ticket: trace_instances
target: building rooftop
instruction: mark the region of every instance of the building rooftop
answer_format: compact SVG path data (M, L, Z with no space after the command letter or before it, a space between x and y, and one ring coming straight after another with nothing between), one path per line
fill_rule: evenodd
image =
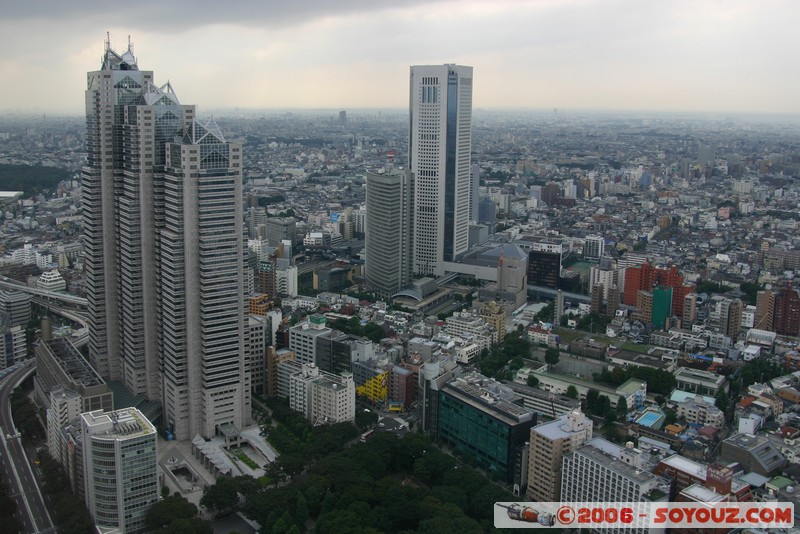
M597 463L601 464L625 477L630 479L640 484L644 484L661 479L661 478L647 471L640 469L621 460L614 453L620 447L601 438L596 438L591 440L577 450L573 454L580 454L593 460Z
M104 380L99 375L78 351L68 339L64 338L57 338L50 341L43 342L50 350L58 364L75 382L87 387L101 385L105 384Z
M93 438L114 440L125 439L152 434L156 432L155 428L140 411L134 408L123 408L123 409L107 412L100 410L85 413L81 415L85 422L88 432Z
M576 434L583 433L586 431L586 425L591 426L592 422L583 414L579 412L572 412L576 420L577 424L571 426L568 420L568 414L565 414L555 420L540 424L532 428L531 431L541 435L551 441L562 439L567 439Z
M624 395L628 395L632 394L643 387L646 387L646 382L638 379L631 378L625 382L617 388L616 392L620 393Z
M670 367L670 362L664 361L659 357L644 353L640 353L625 349L624 349L610 356L608 358L621 360L633 365L644 366L660 369L666 369Z
M698 394L674 389L670 397L670 403L680 403L690 399L694 399ZM706 396L702 396L704 402L711 405L714 405L715 401L714 397Z
M711 372L705 371L684 367L679 367L675 374L676 379L708 383L719 384L725 381L725 377Z
M703 486L699 484L695 483L681 491L681 494L699 502L722 502L726 500L726 496L721 495L712 489Z
M662 460L662 463L702 480L706 480L708 466L682 456L676 454Z
M510 425L514 425L531 420L534 416L534 411L511 401L518 399L509 388L477 373L469 373L448 382L443 389L464 402L484 412L490 412L494 416Z
M724 457L726 449L733 447L748 452L753 459L761 466L765 473L773 472L782 467L786 462L786 457L768 439L750 434L738 433L724 440L722 449Z

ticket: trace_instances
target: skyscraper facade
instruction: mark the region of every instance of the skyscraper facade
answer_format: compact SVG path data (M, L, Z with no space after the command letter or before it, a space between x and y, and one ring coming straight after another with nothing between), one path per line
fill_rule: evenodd
M244 337L244 254L241 163L241 144L227 142L214 122L202 124L194 120L175 141L166 145L167 160L163 177L163 206L159 201L158 214L160 342L162 349L163 411L166 425L173 428L177 439L191 439L198 433L205 437L213 436L220 425L232 424L240 428L250 421L250 376L245 362Z
M412 66L410 73L410 113L409 168L414 173L414 260L413 269L415 273L443 275L443 262L454 261L467 250L469 245L471 121L472 105L472 67L447 64L432 66Z
M366 178L366 262L365 267L368 286L386 298L407 287L411 280L413 213L413 176L410 171L399 171L394 173L382 174L367 173Z
M105 378L122 381L131 391L162 402L165 425L173 430L177 439L191 439L196 433L211 438L222 424L244 425L249 422L249 380L242 340L244 332L244 256L240 144L226 142L213 120L203 124L195 121L194 107L181 105L170 84L155 86L152 71L140 71L130 45L124 55L114 52L107 41L100 71L89 72L86 101L88 159L82 174L85 265L89 330L89 356L93 366Z

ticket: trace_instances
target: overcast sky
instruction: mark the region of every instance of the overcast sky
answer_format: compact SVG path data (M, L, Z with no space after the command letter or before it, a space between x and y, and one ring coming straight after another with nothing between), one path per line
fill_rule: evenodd
M202 110L226 108L402 108L408 105L409 65L455 63L474 66L474 108L588 109L800 113L797 23L800 18L800 3L795 0L391 0L140 0L122 3L81 0L4 1L0 23L0 109L83 113L86 72L98 69L107 30L114 49L123 53L130 33L140 70L154 70L156 83L171 82L182 103L197 105Z

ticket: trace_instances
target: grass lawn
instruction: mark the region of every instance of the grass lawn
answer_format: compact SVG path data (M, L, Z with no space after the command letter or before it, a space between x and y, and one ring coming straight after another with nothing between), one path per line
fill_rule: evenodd
M579 339L591 337L591 335L587 332L580 331L562 327L558 327L560 328L555 329L555 333L560 336L562 342L568 343L576 339Z
M259 468L258 464L248 456L243 450L239 449L235 449L233 452L234 455L247 466L254 470Z

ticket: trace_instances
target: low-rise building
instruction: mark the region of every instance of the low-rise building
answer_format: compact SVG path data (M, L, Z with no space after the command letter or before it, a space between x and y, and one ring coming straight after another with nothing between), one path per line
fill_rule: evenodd
M779 472L787 463L786 457L767 439L756 435L738 433L722 441L720 456L722 460L739 463L748 471L752 471L764 476L770 476Z
M694 423L717 428L723 428L725 423L724 413L713 404L708 403L698 394L695 398L686 400L677 404L676 409L677 416L684 419L690 423Z
M685 391L695 393L702 395L715 396L721 389L727 393L729 387L725 376L710 372L684 367L680 367L675 374L676 382L676 388Z
M355 417L355 386L352 373L343 373L341 376L322 371L313 364L301 364L298 371L296 361L288 360L279 364L279 368L289 371L288 384L288 394L290 408L304 414L312 424L332 424L348 421L353 421Z

